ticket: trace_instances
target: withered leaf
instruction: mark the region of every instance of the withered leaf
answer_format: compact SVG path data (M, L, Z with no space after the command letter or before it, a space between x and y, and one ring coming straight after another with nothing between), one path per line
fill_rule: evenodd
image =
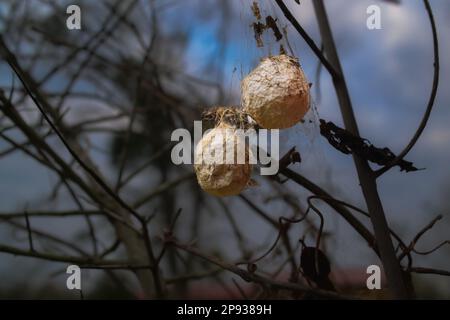
M266 29L266 25L260 22L256 22L252 24L254 32L254 36L258 47L263 47L264 45L262 39L262 35L265 29Z
M266 17L266 27L272 29L273 32L277 42L281 40L283 36L278 27L276 21L277 23L277 19L275 19L271 16L270 15Z
M320 119L320 132L322 136L324 136L333 147L345 154L355 154L367 160L382 166L386 165L396 158L396 155L388 148L378 148L374 146L366 139L354 135L348 131L335 125L334 123ZM400 167L401 171L410 172L420 170L414 166L413 163L402 159L397 165Z
M251 9L253 13L253 14L257 20L261 20L262 19L261 15L260 10L256 1L253 1L251 8Z
M319 249L312 247L305 246L302 250L301 255L300 266L302 270L304 275L308 280L312 281L321 289L335 291L335 288L331 281L330 282L329 275L331 270L330 263L326 255Z

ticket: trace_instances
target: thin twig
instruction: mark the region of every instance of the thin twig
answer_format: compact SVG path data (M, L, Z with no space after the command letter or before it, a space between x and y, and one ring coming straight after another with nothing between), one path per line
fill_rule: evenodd
M0 252L7 253L20 256L36 258L49 261L54 261L58 262L71 263L79 265L80 267L86 265L121 265L126 264L122 261L102 260L87 257L86 258L71 256L52 254L54 253L43 253L35 251L25 250L13 247L0 244Z
M28 214L26 209L24 213L25 214L25 218L27 231L29 244L30 251L35 251L34 248L33 244L33 240L31 228L29 219Z
M284 0L275 0L275 1L285 16L286 18L303 38L317 57L325 67L328 71L332 77L338 77L340 76L335 69L327 59L319 48L314 42L314 41L303 28L290 11L283 1Z
M365 239L368 245L374 250L377 255L379 255L379 253L375 239L371 232L346 208L338 203L329 199L334 199L331 195L311 181L300 174L287 168L281 171L282 174L314 194L323 197L325 202L329 205L349 223L358 234Z
M435 22L433 12L428 0L423 0L430 21L432 32L433 41L434 57L434 71L432 88L426 109L420 124L415 133L408 144L403 151L399 153L397 157L390 163L375 172L376 176L378 177L400 162L410 151L414 146L420 137L424 130L427 124L433 108L438 89L439 81L440 68L439 59L439 45L436 25Z
M176 248L187 252L193 255L203 259L209 262L237 275L245 281L257 283L267 288L278 289L282 289L297 292L313 293L315 295L333 299L354 299L353 297L349 297L324 290L313 289L305 287L303 285L286 282L282 282L253 273L247 271L236 266L204 253L193 247L182 244L173 239L168 240L168 243Z
M409 245L404 251L402 255L401 254L399 258L400 262L404 255L412 251L413 252L420 255L427 255L437 250L443 246L448 243L450 243L450 241L444 241L432 249L424 252L419 251L415 249L415 247L417 243L420 239L427 231L431 230L436 223L444 217L441 215L439 215L436 217L429 223L417 233L417 234L410 243ZM411 266L411 263L408 265Z
M104 212L97 210L88 210L84 211L76 210L69 210L65 211L27 211L26 215L29 217L61 217L61 218L73 216L92 215L104 215ZM23 218L26 214L22 212L18 212L10 213L0 212L0 219L6 219Z
M232 280L232 281L244 299L247 300L249 299L247 295L243 289L239 284L233 277Z
M436 269L432 268L422 267L413 267L408 270L411 272L425 274L432 274L446 276L450 276L450 271Z

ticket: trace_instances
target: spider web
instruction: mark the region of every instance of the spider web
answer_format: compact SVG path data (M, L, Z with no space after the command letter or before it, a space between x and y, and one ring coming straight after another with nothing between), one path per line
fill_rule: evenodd
M239 61L236 63L232 79L232 83L230 87L240 96L240 83L245 76L258 64L261 59L270 55L275 55L280 54L280 46L288 54L300 58L300 62L303 62L300 46L298 42L301 41L296 34L289 34L291 26L275 6L273 1L267 0L252 1L248 0L239 0L241 6L240 13L240 22L242 30L242 42L239 48ZM305 116L303 121L288 129L280 130L280 157L294 146L300 152L302 159L302 164L294 168L300 170L308 168L309 171L314 170L316 175L323 173L323 165L327 165L320 134L319 111L313 95L320 91L311 90L310 104L310 109ZM255 36L255 32L253 26L254 23L265 23L268 16L275 20L282 37L279 41L275 38L273 30L269 28L265 30L261 33L260 38L263 46L258 46L258 42ZM256 3L260 13L261 19L257 18L252 7ZM317 77L316 72L306 75L310 82ZM301 6L295 5L301 10ZM315 66L312 70L316 70Z

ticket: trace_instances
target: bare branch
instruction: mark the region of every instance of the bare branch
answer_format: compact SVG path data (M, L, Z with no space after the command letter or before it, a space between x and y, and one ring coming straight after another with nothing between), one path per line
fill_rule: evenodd
M413 267L408 270L411 272L425 274L430 274L446 276L450 276L450 271L436 269L423 267Z
M124 265L123 261L102 260L86 257L85 258L70 256L59 255L51 253L42 253L35 251L25 250L4 245L0 244L0 252L7 253L20 256L31 257L40 259L44 260L60 262L67 263L71 263L79 265L80 267L86 265Z
M307 293L312 293L318 296L321 296L325 298L338 299L355 299L354 297L350 297L323 290L313 289L305 287L302 285L293 283L277 281L254 273L249 272L234 265L223 261L215 257L201 252L197 249L180 243L173 239L168 239L168 244L205 260L224 269L237 275L245 281L248 282L253 282L267 288L278 289L282 289L296 292Z
M319 48L314 42L313 40L307 33L300 24L295 18L290 11L283 1L284 0L275 0L277 4L285 16L288 21L292 24L297 31L303 38L320 61L325 67L333 78L341 76L339 74L332 65L327 59Z

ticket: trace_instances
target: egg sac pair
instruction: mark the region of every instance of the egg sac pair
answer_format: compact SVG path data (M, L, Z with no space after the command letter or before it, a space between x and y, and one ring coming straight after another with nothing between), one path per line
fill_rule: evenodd
M309 89L310 87L297 59L287 55L279 55L265 58L241 83L243 111L251 117L263 129L282 129L292 127L302 119L309 109L310 101ZM227 196L239 194L251 181L252 165L248 163L240 164L228 164L216 163L212 164L198 163L194 165L199 185L208 193L218 196ZM197 160L202 158L201 150L215 142L214 136L220 131L214 129L205 135L199 143L202 147L197 149L195 156ZM232 124L227 124L229 129L235 129ZM245 153L250 152L247 145ZM224 126L218 124L218 128ZM221 142L225 147L225 141Z

